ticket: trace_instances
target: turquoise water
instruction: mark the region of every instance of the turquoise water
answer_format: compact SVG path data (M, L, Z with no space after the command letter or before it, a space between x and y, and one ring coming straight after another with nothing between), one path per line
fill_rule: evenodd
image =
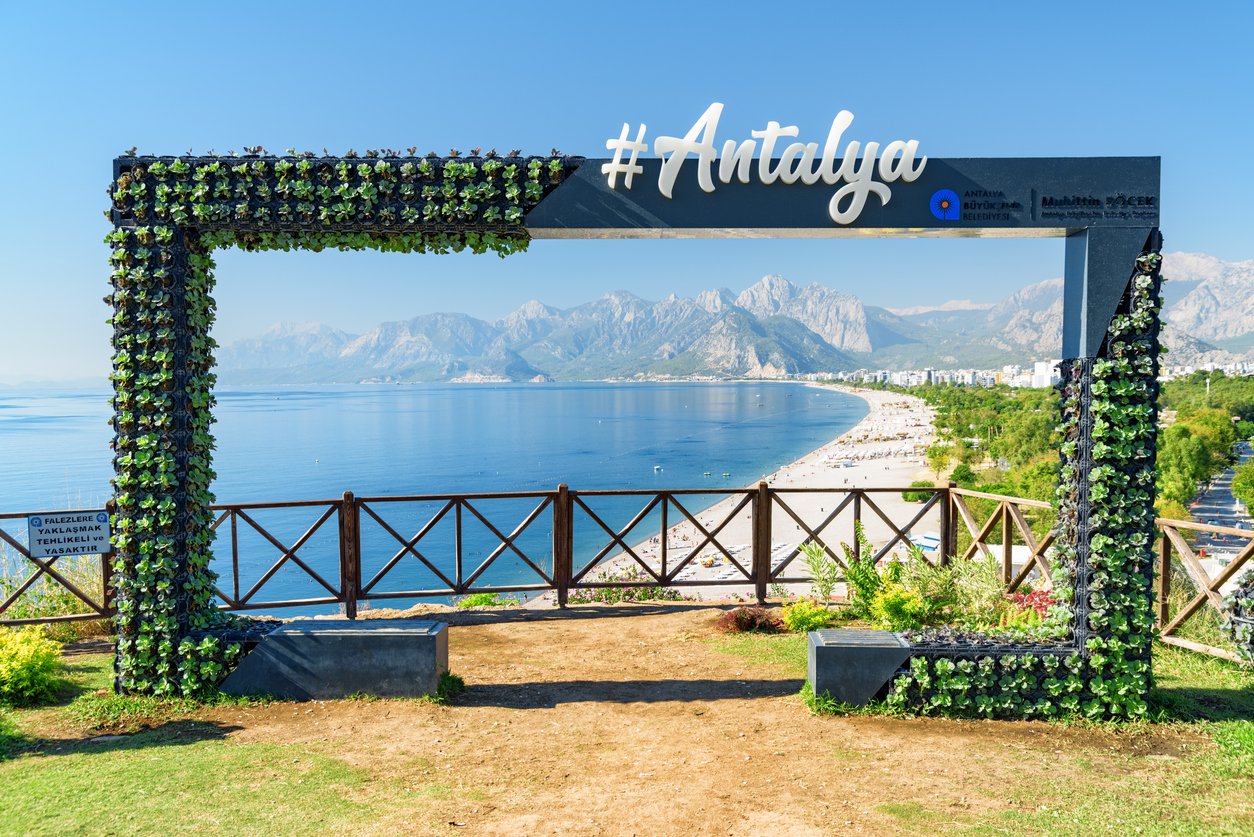
M229 388L218 393L215 493L222 504L337 498L346 490L365 496L552 490L561 482L575 489L710 489L686 504L692 511L721 499L718 489L742 487L839 435L867 414L864 401L835 391L776 383L438 385ZM100 506L109 495L110 462L108 393L0 391L0 513ZM238 520L241 593L282 553ZM338 581L336 520L333 516L298 552L302 560L334 586ZM454 574L455 512L450 510L415 547L448 577ZM363 575L368 582L400 548L400 543L371 518L362 518ZM321 513L321 509L252 512L254 519L288 547L299 538ZM254 600L319 596L327 592L289 560ZM408 540L442 507L441 502L377 505L380 515ZM463 578L501 542L467 510L463 510ZM375 591L433 589L443 584L412 555L406 555ZM551 511L546 510L514 543L547 572L551 548ZM539 500L481 502L479 509L504 535L514 530ZM483 581L507 585L540 581L509 549L484 573ZM593 508L618 530L644 505L640 499L599 498ZM609 537L588 519L576 520L576 554L590 557ZM234 582L226 523L219 533L217 568L227 585ZM656 512L630 533L634 538L657 532Z

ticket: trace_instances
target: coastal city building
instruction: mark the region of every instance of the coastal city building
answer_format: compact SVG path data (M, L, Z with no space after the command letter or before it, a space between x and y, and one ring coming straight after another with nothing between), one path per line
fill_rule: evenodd
M799 373L788 377L797 380L820 381L837 381L845 383L884 383L900 386L918 386L926 384L987 387L1003 385L1019 388L1049 388L1059 383L1059 359L1036 361L1030 366L1012 364L996 369L961 369L859 370L809 373ZM1198 372L1220 372L1230 377L1254 376L1254 363L1240 362L1225 364L1163 366L1159 379L1170 380L1189 376Z

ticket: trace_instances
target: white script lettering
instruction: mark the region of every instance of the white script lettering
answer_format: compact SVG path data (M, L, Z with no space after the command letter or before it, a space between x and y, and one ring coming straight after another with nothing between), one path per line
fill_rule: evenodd
M706 193L715 192L717 181L728 185L734 178L743 185L750 182L755 151L758 155L757 176L761 184L785 183L840 185L829 202L830 219L841 225L855 222L872 194L885 206L891 198L890 182L914 182L923 172L928 157L918 155L919 140L894 140L882 146L877 142L850 141L841 149L842 138L855 117L849 111L841 110L832 123L820 156L818 143L791 142L775 159L776 145L781 138L798 138L800 129L770 120L764 129L750 131L751 139L723 141L720 152L715 139L724 104L712 103L683 137L659 136L654 143L654 152L663 159L657 185L661 193L670 200L676 180L690 154L696 158L698 186ZM619 138L606 143L616 153L613 163L601 167L612 190L617 188L616 173L627 174L625 186L631 188L631 174L641 172L635 164L636 154L646 150L643 124L633 144L627 138L627 124ZM620 161L624 149L632 152L629 165Z

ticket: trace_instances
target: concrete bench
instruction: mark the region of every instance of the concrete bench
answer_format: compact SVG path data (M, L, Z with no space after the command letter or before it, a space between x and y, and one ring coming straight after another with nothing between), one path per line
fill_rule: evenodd
M224 681L220 690L233 695L269 695L290 700L335 699L358 693L387 697L417 697L434 693L442 673L448 669L448 633L446 623L412 619L348 621L310 619L289 622L267 634Z
M878 694L910 656L910 646L893 632L881 630L859 629L816 630L809 634L808 661L809 681L815 695L829 694L836 701L853 705L864 705Z

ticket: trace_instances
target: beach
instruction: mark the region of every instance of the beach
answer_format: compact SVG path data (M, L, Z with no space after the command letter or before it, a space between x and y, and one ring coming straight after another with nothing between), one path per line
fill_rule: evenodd
M830 387L865 400L870 410L860 422L837 438L761 479L785 493L777 495L789 509L773 503L771 535L773 568L788 560L796 548L810 538L788 509L839 552L838 542L853 543L853 503L820 529L827 517L847 496L850 489L906 488L915 480L935 480L925 463L924 451L934 438L933 411L921 398L890 392L845 386ZM744 573L751 571L752 511L748 505L728 519L747 491L757 487L757 481L705 510L688 509L724 549L715 546L673 506L668 519L685 521L668 527L665 557L666 573L685 563L676 578L685 593L710 601L754 598L754 586ZM893 537L893 531L870 504L902 529L921 510L921 504L904 501L899 491L877 491L864 498L861 518L868 537L877 549ZM585 581L619 573L640 563L624 551L609 554L583 577ZM635 554L656 573L662 573L663 553L660 534L632 545ZM914 536L936 535L939 529L939 510L934 506L908 533ZM800 555L789 562L781 577L807 577ZM782 586L790 594L808 593L809 584L793 582ZM701 585L702 581L744 579L744 585ZM575 571L579 575L590 556L576 556ZM553 603L551 592L533 603ZM904 553L905 545L899 542L893 549Z

